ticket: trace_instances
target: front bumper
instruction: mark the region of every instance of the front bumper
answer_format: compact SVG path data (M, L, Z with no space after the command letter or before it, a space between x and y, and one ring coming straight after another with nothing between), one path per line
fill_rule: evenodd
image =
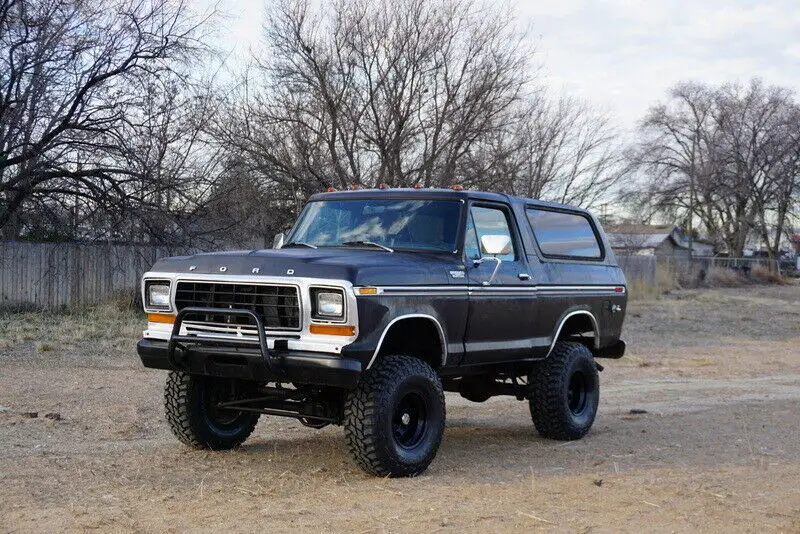
M312 352L296 351L274 351L270 363L265 359L261 350L257 347L220 346L197 344L175 352L173 363L170 359L170 347L168 341L149 339L141 339L137 345L137 352L144 366L150 368L185 371L193 374L250 380L260 382L276 381L346 388L351 389L355 387L362 372L362 363L354 359Z

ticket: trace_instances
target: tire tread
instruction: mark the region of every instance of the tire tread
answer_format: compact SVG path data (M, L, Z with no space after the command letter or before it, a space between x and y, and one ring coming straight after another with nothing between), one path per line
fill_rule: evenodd
M217 437L210 435L204 435L203 430L196 421L196 416L193 412L198 385L197 378L187 373L176 371L170 371L165 386L164 397L165 417L172 432L183 444L200 449L224 450L233 448L242 444L254 430L258 420L257 416L249 417L244 428L234 439Z
M537 431L544 437L557 440L572 440L579 439L588 432L594 420L595 414L593 414L586 428L576 427L570 417L565 414L563 408L563 401L561 389L566 381L570 360L579 357L589 357L594 365L592 353L585 345L577 342L557 342L548 358L536 365L530 375L530 383L533 393L529 402L531 417ZM594 382L599 384L595 366Z
M415 375L420 375L435 383L440 394L437 399L440 404L443 416L440 429L434 429L441 435L444 425L445 404L441 381L438 375L428 364L417 358L403 355L394 355L382 358L371 369L364 373L355 391L348 395L344 411L344 428L349 450L359 466L367 472L376 476L413 476L420 473L426 469L435 456L438 443L430 455L421 464L409 470L407 465L394 461L381 452L382 441L377 425L377 415L392 408L384 405L387 396L375 395L376 392L384 391L400 377Z

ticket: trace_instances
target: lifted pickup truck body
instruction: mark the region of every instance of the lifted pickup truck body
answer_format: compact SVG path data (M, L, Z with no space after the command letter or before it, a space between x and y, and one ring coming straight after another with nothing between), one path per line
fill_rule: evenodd
M137 350L145 366L172 371L167 393L168 417L179 438L194 445L221 448L241 443L240 436L227 440L195 435L189 415L176 413L189 408L169 405L183 391L216 390L213 405L197 401L232 426L236 416L265 414L293 416L312 426L344 422L352 450L360 448L358 432L364 421L347 423L358 400L375 399L375 392L360 391L377 379L384 390L400 368L414 383L416 361L425 366L422 375L433 375L431 389L459 391L467 399L479 401L502 393L537 402L534 374L543 374L546 362L565 351L594 365L575 379L566 377L564 402L594 402L588 427L561 433L544 431L531 408L537 428L546 436L573 439L588 431L596 410L595 357L622 357L625 348L620 338L627 296L625 280L598 221L589 212L572 207L492 193L430 189L335 191L313 196L281 249L204 254L160 260L143 278L142 291L149 322ZM410 475L422 471L435 455L438 437L415 436L402 447L403 421L438 414L424 386L410 397L410 407L386 408L394 413L395 453L353 451L362 467L377 474ZM437 432L444 421L443 401L440 420L429 424L412 422L411 433ZM376 449L392 448L377 437Z

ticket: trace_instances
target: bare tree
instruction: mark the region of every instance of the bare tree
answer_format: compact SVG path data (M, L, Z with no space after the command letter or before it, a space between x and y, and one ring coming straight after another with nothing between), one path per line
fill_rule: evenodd
M218 112L215 95L210 85L193 79L188 72L165 72L156 77L143 77L131 92L141 96L130 103L119 125L106 133L105 137L114 148L109 154L119 167L127 169L128 175L117 182L125 197L124 209L114 212L118 219L113 225L116 230L151 243L202 242L213 229L206 224L198 225L196 220L204 215L222 168L219 149L210 143L205 133L208 124Z
M600 200L611 198L621 180L629 175L630 167L608 118L595 112L586 104L566 96L553 101L543 93L525 102L520 114L487 142L479 144L480 149L468 159L468 164L463 170L463 174L472 177L467 182L504 191L523 196L588 207L596 206Z
M717 100L719 112L720 141L727 156L725 160L725 182L735 183L737 190L748 191L752 208L746 219L747 227L760 237L769 256L774 259L778 254L787 219L797 200L798 175L797 156L799 149L797 128L800 124L800 107L794 101L794 94L786 88L765 85L759 80L753 80L748 88L735 85L724 86L720 91Z
M528 37L514 25L512 13L471 0L408 0L369 2L362 0L328 0L315 10L309 0L282 0L271 11L265 25L265 50L256 53L237 90L225 90L227 111L213 124L213 134L237 168L255 178L263 191L269 191L270 209L294 214L310 194L328 188L373 187L384 182L390 186L449 186L456 183L585 205L597 204L626 174L626 167L607 119L596 114L587 106L571 98L551 99L537 85Z
M242 86L243 100L230 102L233 119L227 118L217 134L229 144L233 143L266 176L296 190L301 197L325 187L371 186L384 182L392 186L411 185L447 185L455 182L459 165L475 142L501 126L529 78L529 58L523 35L515 31L504 14L462 0L382 0L376 4L357 0L328 2L324 10L314 11L307 0L288 0L279 4L264 26L268 50L257 57Z
M196 38L201 21L191 18L182 2L127 0L0 0L0 225L7 237L14 237L19 230L14 218L27 206L71 210L82 201L104 213L116 208L128 198L127 181L137 178L136 171L119 159L116 143L125 136L111 131L132 120L127 114L140 95L136 90L142 78L155 79L190 59L201 47Z
M527 36L515 26L512 13L478 0L323 0L277 0L264 24L265 45L233 87L212 87L200 82L194 70L207 50L200 40L206 19L193 17L181 0L0 0L0 228L6 237L134 239L161 244L231 241L249 243L252 235L232 230L244 223L259 239L288 225L309 195L332 186L447 186L457 183L591 206L625 175L608 122L584 105L568 98L553 100L537 87Z
M710 235L725 243L730 253L741 256L749 235L756 232L771 255L777 254L785 227L797 199L797 127L798 107L791 92L783 88L765 85L759 80L753 80L747 87L731 84L716 87L695 83L681 83L671 91L669 103L652 107L642 123L640 131L642 139L631 154L646 176L645 189L638 191L637 200L647 202L654 211L680 218L697 217Z

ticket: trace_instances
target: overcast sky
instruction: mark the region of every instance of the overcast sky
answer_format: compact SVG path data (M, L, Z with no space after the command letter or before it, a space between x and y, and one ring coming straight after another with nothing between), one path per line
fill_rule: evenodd
M530 26L547 82L552 88L582 97L610 114L621 129L631 129L652 103L664 98L666 90L677 81L688 79L712 82L746 81L753 76L759 76L769 83L786 86L800 91L800 0L556 0L552 1L512 0L522 22ZM223 45L242 54L258 39L265 2L256 1L222 0L222 9L232 15L220 35Z

